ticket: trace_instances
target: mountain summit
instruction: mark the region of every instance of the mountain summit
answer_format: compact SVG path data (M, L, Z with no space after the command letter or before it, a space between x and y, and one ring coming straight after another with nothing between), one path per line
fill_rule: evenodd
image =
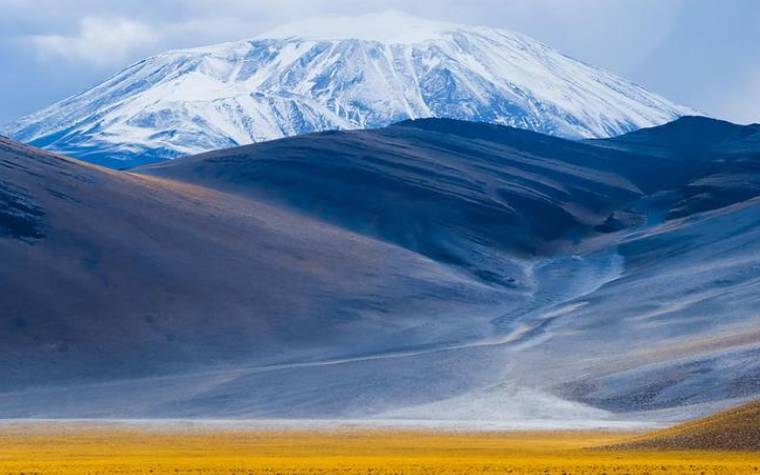
M122 167L211 150L330 129L376 128L410 118L441 117L508 125L568 138L598 138L616 135L639 128L660 124L694 111L676 105L628 81L568 57L524 35L498 29L430 21L394 11L351 18L338 17L304 21L279 28L247 40L206 47L166 52L135 63L97 86L10 125L3 131L15 139L98 163Z

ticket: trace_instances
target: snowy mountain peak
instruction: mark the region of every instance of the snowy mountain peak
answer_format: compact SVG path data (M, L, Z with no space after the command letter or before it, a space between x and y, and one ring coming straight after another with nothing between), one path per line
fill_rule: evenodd
M526 36L502 30L424 20L402 13L392 11L358 17L309 20L278 28L252 39L160 54L134 64L95 87L23 119L2 131L16 139L109 166L121 167L222 148L330 129L376 128L410 118L441 117L507 125L570 138L606 137L666 122L695 111L677 105L630 82L570 58Z

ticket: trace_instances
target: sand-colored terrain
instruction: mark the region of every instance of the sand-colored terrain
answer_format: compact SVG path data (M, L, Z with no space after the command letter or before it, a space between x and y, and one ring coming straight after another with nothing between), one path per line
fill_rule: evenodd
M760 453L760 400L698 420L644 436L624 445L624 447L642 449L679 450L716 450L749 451Z
M760 472L760 452L749 452L638 450L605 448L640 436L641 434L593 432L554 432L466 433L344 429L331 431L263 431L193 427L170 427L73 423L14 423L0 427L0 474L110 474L114 473L231 474L406 474L513 473L542 474L642 474L646 473L747 474Z

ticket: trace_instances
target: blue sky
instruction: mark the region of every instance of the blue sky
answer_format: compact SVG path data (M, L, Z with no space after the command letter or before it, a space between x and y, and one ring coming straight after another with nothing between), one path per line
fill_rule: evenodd
M120 1L86 0L0 0L0 123L9 122L91 86L134 61L166 49L195 46L249 37L283 23L317 15L352 14L396 9L429 18L501 27L526 33L574 57L615 72L673 100L717 117L743 123L760 122L760 0L471 0L464 2L457 0L142 0Z

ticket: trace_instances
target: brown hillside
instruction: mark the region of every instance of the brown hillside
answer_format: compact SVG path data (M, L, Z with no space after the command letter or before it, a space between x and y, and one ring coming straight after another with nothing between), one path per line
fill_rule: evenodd
M760 401L756 401L701 419L679 425L669 429L652 433L624 445L623 448L677 450L722 450L755 451L760 450Z

